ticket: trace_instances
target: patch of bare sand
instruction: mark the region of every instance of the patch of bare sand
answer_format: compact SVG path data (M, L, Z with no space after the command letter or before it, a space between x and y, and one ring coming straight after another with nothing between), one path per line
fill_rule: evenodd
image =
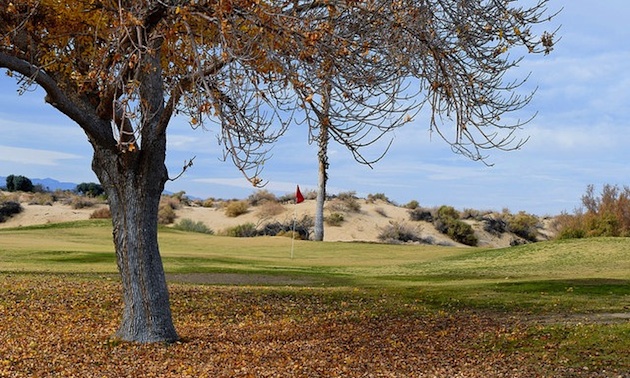
M87 208L78 209L74 209L69 205L57 203L53 205L33 205L26 203L22 203L23 211L7 219L8 220L0 224L0 228L7 228L22 227L52 223L56 223L91 219L90 215L96 210L107 205L99 205Z

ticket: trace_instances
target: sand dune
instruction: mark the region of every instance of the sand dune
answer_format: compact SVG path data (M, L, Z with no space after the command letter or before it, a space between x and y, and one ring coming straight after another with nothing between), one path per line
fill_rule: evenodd
M344 220L340 226L325 226L325 241L354 241L379 242L379 234L391 223L402 223L415 229L422 238L431 239L435 244L464 246L453 241L437 231L431 223L420 221L410 221L409 210L383 201L369 201L359 198L360 211L343 213ZM308 200L298 205L290 204L283 205L283 212L272 217L265 217L261 208L253 207L246 213L236 217L227 217L222 207L183 206L176 210L176 222L182 219L189 219L196 222L200 221L217 233L230 227L246 223L252 223L258 226L274 221L288 224L296 217L300 220L304 215L315 216L315 201ZM52 205L34 205L22 203L23 211L0 224L0 228L23 227L33 225L89 219L91 214L97 209L107 205L101 204L91 208L74 209L70 206L56 202ZM507 247L518 237L508 233L498 235L485 232L482 221L465 221L472 225L479 240L479 246L488 247ZM544 239L550 232L544 227L540 238Z

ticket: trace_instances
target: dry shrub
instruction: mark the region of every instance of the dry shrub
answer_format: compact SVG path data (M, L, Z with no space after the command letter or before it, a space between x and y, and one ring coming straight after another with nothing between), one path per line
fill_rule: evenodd
M278 202L277 197L272 193L266 190L258 190L248 197L248 201L251 206L258 206L268 202Z
M407 223L401 222L390 221L388 225L382 228L378 236L379 240L387 243L398 244L396 243L419 242L431 244L433 240L422 238L417 227L410 226Z
M176 215L174 209L167 203L165 203L160 205L158 212L158 223L164 225L173 223L176 217Z
M258 217L261 219L265 219L277 216L283 213L286 209L281 204L277 202L265 201L259 206L258 211Z
M32 194L30 200L28 201L29 205L41 205L52 206L54 202L53 194L49 193L44 193L38 192Z
M110 208L108 206L96 210L90 215L90 219L111 219L112 215L111 214Z
M208 198L204 200L203 200L201 204L202 207L207 208L211 208L213 207L215 203L215 199L213 198Z
M5 222L7 218L8 218L23 211L22 206L18 202L10 201L0 202L0 223Z
M15 202L20 203L20 195L19 193L11 192L1 192L0 195L0 203L5 202Z
M224 212L225 210L225 215L229 217L236 217L240 215L244 214L248 212L249 205L247 201L241 200L237 201L232 201L226 204L225 207Z
M556 220L557 234L559 238L593 237L608 236L614 237L619 236L625 237L630 236L630 189L628 186L621 189L617 186L606 184L603 187L599 195L595 193L593 184L588 186L586 192L582 197L583 208L577 209L572 217L565 214Z
M74 209L78 209L89 208L95 206L96 202L94 199L80 196L75 196L69 201L69 205Z
M232 237L254 237L258 235L258 232L254 223L246 223L231 227L225 230L225 235Z
M341 225L344 221L345 220L343 214L335 212L336 213L332 213L326 217L325 216L325 221L327 225L335 227L340 227Z
M327 207L329 211L335 212L358 213L361 211L361 206L358 200L355 195L355 192L343 192L338 194L338 196L330 201L329 202Z
M420 204L419 203L417 200L411 200L411 201L404 206L404 207L408 209L413 210L419 207Z

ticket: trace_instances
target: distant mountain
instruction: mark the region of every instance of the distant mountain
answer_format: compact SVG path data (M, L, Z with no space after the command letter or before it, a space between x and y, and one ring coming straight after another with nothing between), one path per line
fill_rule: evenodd
M78 184L70 182L61 182L57 180L50 178L41 179L37 178L29 178L35 186L39 184L43 186L42 187L51 191L60 190L74 190ZM0 187L6 187L6 177L0 176Z

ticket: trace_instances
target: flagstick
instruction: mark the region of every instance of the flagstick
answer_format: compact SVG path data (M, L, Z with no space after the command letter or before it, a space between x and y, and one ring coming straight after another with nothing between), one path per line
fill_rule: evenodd
M295 258L294 257L294 252L295 232L296 223L297 211L297 200L294 207L294 215L292 232L291 237L292 237L291 252L291 259Z

